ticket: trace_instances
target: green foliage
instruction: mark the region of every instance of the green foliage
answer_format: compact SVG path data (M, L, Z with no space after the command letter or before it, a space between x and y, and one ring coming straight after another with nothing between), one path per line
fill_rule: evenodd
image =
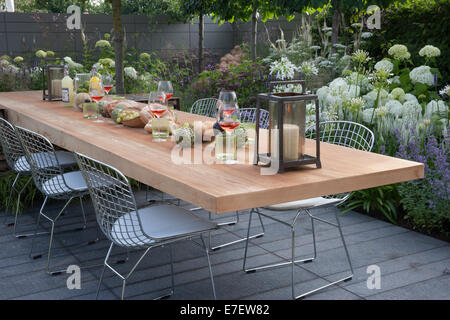
M403 44L407 46L412 56L412 62L416 65L420 65L425 63L425 58L418 55L419 50L426 45L432 45L441 49L441 55L437 60L435 65L441 72L443 76L442 83L444 84L449 82L450 63L450 40L448 36L448 30L450 30L450 1L446 0L436 0L432 1L426 0L411 0L401 4L396 4L388 8L382 16L381 26L381 30L376 30L371 38L367 39L366 48L368 48L373 56L378 60L387 55L387 51L393 44Z
M343 205L343 213L360 208L367 213L374 212L381 212L392 224L398 224L399 219L397 209L399 202L399 196L396 188L392 185L388 185L379 187L353 192L351 196Z

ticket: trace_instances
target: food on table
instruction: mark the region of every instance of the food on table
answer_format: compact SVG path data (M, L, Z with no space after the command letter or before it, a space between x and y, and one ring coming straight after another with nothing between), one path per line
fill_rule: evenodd
M122 99L118 100L113 100L105 105L104 106L103 108L111 117L113 112L116 106L120 106L124 108L124 109L131 108L141 109L141 105L138 103L132 100L129 100Z
M117 123L121 123L126 126L133 127L137 127L144 128L145 124L141 120L140 115L138 110L134 109L125 109L121 110L116 120ZM120 106L115 107L119 107L120 109Z
M79 93L77 94L76 95L74 101L75 110L79 111L83 111L83 109L82 104L86 102L87 99L89 103L90 101L91 103L91 99L88 93Z
M116 106L111 114L111 117L114 122L117 122L120 112L125 108L122 106ZM118 123L120 123L119 121Z
M169 134L171 135L175 135L175 132L178 128L179 127L177 123L176 124L173 120L169 120ZM152 121L150 121L145 125L144 130L149 133L152 133Z
M194 132L192 128L190 127L188 123L185 123L182 127L175 130L174 139L177 144L181 147L183 148L187 148L191 147L194 142Z

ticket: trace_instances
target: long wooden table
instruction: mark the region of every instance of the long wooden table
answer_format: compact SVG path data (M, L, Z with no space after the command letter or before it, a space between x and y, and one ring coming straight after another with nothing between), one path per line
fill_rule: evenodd
M109 121L98 123L83 119L82 113L62 107L62 103L42 101L41 93L36 91L0 93L0 105L6 109L9 121L16 125L22 126L45 135L53 144L72 151L77 151L116 167L126 175L141 182L215 213L221 213L338 193L358 190L422 178L424 174L424 164L329 144L321 142L321 153L322 169L316 169L313 165L275 175L260 175L260 168L249 163L229 165L217 164L176 164L171 161L171 152L175 144L171 141L159 143L152 142L152 137L142 129L127 128ZM306 151L314 155L314 143L307 141ZM192 115L178 112L178 117L192 118Z

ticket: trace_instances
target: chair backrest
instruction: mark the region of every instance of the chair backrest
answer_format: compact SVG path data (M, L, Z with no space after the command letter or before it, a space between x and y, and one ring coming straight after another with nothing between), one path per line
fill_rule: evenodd
M327 121L319 123L320 137L320 141L352 148L365 151L371 151L374 143L374 135L372 131L363 125L354 122L346 121ZM326 196L326 198L331 198L340 200L337 204L341 204L349 198L352 192L350 192ZM307 138L314 139L316 138L316 130L315 125L306 129L305 135Z
M25 156L24 150L16 133L13 125L3 118L0 118L0 143L2 147L3 153L10 168L17 170L24 171L28 171L29 168L23 167L24 162L17 162L18 159ZM21 163L23 164L21 168Z
M45 195L53 195L58 198L57 194L63 197L66 192L71 189L66 182L63 175L63 169L60 164L54 150L52 143L45 137L40 134L16 125L15 130L23 148L27 160L31 168L33 179L37 188Z
M218 99L214 98L203 98L205 99L200 99L194 102L194 103L191 108L190 113L206 116L215 118L217 114L217 103Z
M256 113L257 109L255 108L242 108L240 109L241 123L256 123ZM260 115L259 122L260 128L267 129L269 124L269 114L268 110L260 109Z
M148 241L148 237L144 236L137 210L135 198L127 178L118 170L108 165L81 154L75 152L75 157L85 180L87 184L96 214L97 221L102 231L108 239L120 246L127 246L138 247L142 246L145 241Z
M371 151L374 143L374 135L372 131L363 125L354 122L346 121L327 121L319 123L320 137L320 141L343 146L365 151ZM308 138L315 139L316 135L315 125L307 128L305 136Z

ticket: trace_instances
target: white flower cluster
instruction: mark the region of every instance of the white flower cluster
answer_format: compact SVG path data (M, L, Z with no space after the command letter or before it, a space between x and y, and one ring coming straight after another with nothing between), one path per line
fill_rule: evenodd
M299 68L303 75L304 75L307 77L313 75L318 75L319 70L317 68L314 63L315 62L309 61L304 61Z
M446 96L450 97L450 85L447 85L439 91L439 94L442 95L448 95Z
M126 67L125 66L124 71L125 76L134 80L138 79L137 78L137 71L132 67Z
M434 83L434 77L430 70L430 66L421 66L415 68L411 71L409 75L411 80L413 84L416 83L420 83L425 84L431 87Z
M425 56L428 58L430 58L440 56L441 53L439 48L435 47L431 45L426 45L419 51L419 55L421 56Z
M295 77L295 72L299 70L298 69L287 57L283 57L278 61L274 61L270 66L270 74L273 75L274 73L278 80L291 80Z
M447 114L448 112L448 106L444 101L440 100L432 100L426 105L425 112L425 118L430 119L433 115L434 114Z
M378 62L377 62L374 67L376 71L377 70L383 69L389 73L393 71L394 66L390 61L386 60L382 60Z
M64 56L64 61L68 64L69 68L78 69L82 69L83 67L82 65L73 61L71 57L67 56L65 58Z
M394 45L388 50L388 54L391 56L395 59L400 60L404 60L409 59L411 55L410 54L408 51L407 47L405 45L397 44L395 45Z

